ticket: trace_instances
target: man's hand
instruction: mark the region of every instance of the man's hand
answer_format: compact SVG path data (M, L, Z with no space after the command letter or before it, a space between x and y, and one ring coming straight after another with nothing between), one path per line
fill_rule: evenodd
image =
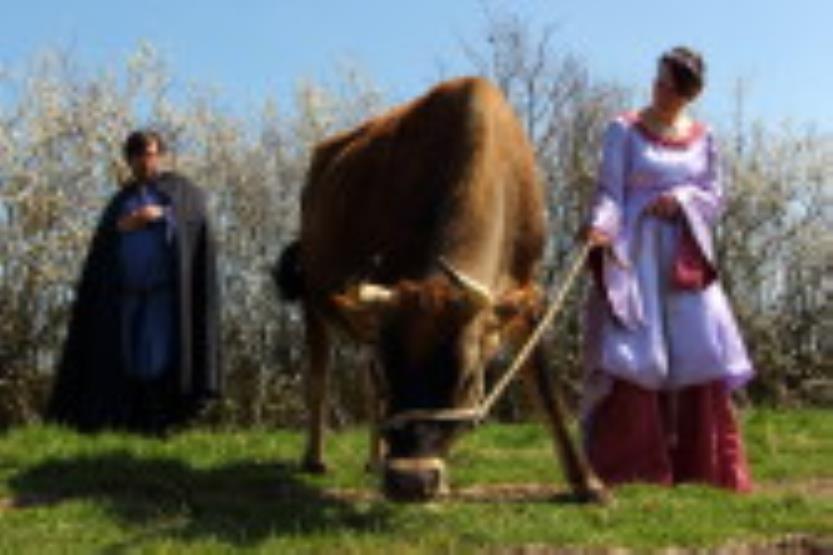
M140 229L144 227L149 223L153 222L162 218L164 214L164 210L162 206L154 204L148 204L140 207L120 219L117 224L120 231L132 231Z
M648 213L661 218L670 219L677 217L680 212L680 205L674 196L665 193L658 196L647 208Z

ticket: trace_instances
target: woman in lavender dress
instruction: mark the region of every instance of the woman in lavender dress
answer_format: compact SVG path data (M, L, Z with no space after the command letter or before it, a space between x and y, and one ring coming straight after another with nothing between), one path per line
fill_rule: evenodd
M595 247L591 257L596 282L586 307L585 383L583 425L588 458L602 479L611 484L638 481L666 484L695 481L741 491L751 488L740 432L730 405L730 391L745 384L754 373L739 331L717 276L711 230L722 212L724 200L712 132L687 116L685 108L703 89L704 64L698 54L681 46L664 54L659 61L651 104L639 112L616 117L606 130L597 190L583 236Z

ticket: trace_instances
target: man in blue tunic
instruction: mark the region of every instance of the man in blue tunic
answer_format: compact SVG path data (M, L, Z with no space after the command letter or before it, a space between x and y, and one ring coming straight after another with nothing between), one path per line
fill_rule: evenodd
M159 170L165 144L157 133L148 131L131 132L124 145L124 154L133 175L107 205L97 227L83 269L47 415L49 419L87 431L115 428L158 434L190 417L206 398L219 395L221 383L218 356L219 295L217 286L215 249L202 190L180 175Z

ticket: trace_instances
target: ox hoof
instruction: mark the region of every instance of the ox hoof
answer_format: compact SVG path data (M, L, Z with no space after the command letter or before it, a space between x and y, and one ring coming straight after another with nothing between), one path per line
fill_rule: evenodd
M301 470L306 473L322 475L327 473L328 469L327 465L323 462L318 460L310 460L304 459L301 464Z
M598 486L578 489L574 490L574 497L577 503L585 503L600 504L605 505L610 503L613 499L613 498L609 490L603 486Z

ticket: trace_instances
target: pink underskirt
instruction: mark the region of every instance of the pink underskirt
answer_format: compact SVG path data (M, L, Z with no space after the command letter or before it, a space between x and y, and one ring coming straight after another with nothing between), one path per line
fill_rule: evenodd
M593 407L586 424L585 441L589 461L601 479L610 485L632 482L643 482L667 485L689 482L702 483L742 492L749 491L752 486L740 432L732 409L730 396L723 382L716 381L701 385L690 386L674 392L648 390L619 379L614 379L610 392Z

